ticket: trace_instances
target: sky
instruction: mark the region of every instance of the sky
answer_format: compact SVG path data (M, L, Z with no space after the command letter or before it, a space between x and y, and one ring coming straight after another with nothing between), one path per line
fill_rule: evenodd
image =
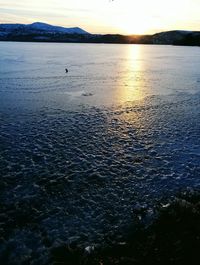
M0 23L23 23L27 24L35 22L41 22L68 27L80 27L91 33L102 33L137 34L150 34L162 31L179 29L180 30L200 30L200 0L167 0L165 1L159 0L77 0L0 0Z

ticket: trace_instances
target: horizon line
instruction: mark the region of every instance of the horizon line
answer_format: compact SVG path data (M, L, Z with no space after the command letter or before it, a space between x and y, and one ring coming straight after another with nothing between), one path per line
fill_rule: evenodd
M83 28L80 26L71 26L55 25L47 22L39 21L34 21L36 22L26 23L16 23L18 22L13 23L9 22L10 23L0 23L0 25L4 24L9 25L31 25L36 23L40 23L45 24L52 26L66 28L79 28L87 32L92 35L114 35L131 36L149 36L161 33L174 31L191 32L200 32L200 30L196 30L178 29L165 29L161 30L161 29L158 31L153 32L155 33L144 33L138 34L133 33L129 34L115 33L93 33L89 32L84 28Z

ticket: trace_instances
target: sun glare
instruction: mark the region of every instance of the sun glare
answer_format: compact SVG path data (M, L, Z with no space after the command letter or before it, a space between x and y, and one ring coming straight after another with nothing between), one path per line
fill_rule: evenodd
M157 29L164 28L166 24L170 25L178 21L177 12L182 14L179 14L179 20L181 20L181 17L185 17L187 9L186 6L186 0L181 0L183 1L178 0L175 2L172 0L168 0L167 2L163 2L159 0L146 1L144 0L137 1L133 0L128 0L124 1L116 1L114 7L116 12L114 18L113 16L113 21L116 27L124 34L150 34Z
M147 16L146 11L147 7L144 7L141 2L131 1L127 1L125 2L127 3L122 5L122 1L115 7L119 10L122 10L118 14L120 18L120 19L115 18L115 22L116 26L119 30L125 34L144 34L148 32L151 29L152 25L152 20L151 22L149 16Z
M128 17L130 18L126 18L126 20L124 20L120 27L121 29L122 31L123 29L124 34L129 34L127 35L136 34L143 34L147 33L150 29L150 28L147 21L146 21L141 20L141 18L133 17Z

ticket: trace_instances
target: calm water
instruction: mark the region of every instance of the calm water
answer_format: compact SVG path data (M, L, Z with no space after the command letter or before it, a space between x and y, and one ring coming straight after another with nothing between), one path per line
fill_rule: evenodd
M45 106L66 108L72 105L82 104L99 105L108 105L119 104L143 98L149 95L160 95L173 94L177 92L195 92L199 90L200 82L200 49L196 47L154 46L136 45L79 44L31 43L18 43L0 42L0 102L4 107L10 104L19 106L30 105L42 107ZM69 73L65 75L65 68L68 68Z

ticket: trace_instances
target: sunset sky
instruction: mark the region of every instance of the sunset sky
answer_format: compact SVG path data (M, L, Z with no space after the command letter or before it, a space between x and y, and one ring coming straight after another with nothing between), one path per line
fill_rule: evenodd
M26 23L26 24L38 21L68 27L78 26L91 33L109 33L132 34L149 34L161 31L177 29L192 30L200 30L200 0L168 0L166 1L158 0L81 0L21 0L0 0L0 23Z

